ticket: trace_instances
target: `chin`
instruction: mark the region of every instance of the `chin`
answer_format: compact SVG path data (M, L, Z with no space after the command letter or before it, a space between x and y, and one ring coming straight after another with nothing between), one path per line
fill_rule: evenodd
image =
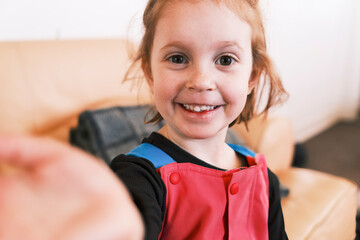
M202 127L194 127L196 128L186 129L180 130L181 133L188 138L193 139L200 139L198 140L205 139L209 139L220 134L220 130L216 131L213 130L216 128L210 128L209 130L209 127L204 128Z

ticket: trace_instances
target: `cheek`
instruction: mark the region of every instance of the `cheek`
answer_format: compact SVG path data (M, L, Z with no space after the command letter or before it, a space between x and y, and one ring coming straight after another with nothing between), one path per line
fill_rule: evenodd
M226 87L227 94L229 98L231 98L230 102L240 102L244 101L245 98L245 101L248 93L248 81L243 80L241 81L233 81L228 83Z
M234 113L232 114L236 115L236 117L241 113L246 103L248 90L248 86L247 82L244 81L242 82L227 88L227 95L226 93L227 98L226 101L234 107L233 109Z
M236 105L237 113L236 115L240 115L240 114L243 110L246 103L247 97L247 92L243 92L240 94L238 94L238 96Z
M158 74L154 79L154 85L153 92L156 102L163 105L164 104L168 103L170 101L171 103L176 96L177 95L176 90L177 89L176 80L171 77L166 77L170 75L166 74Z
M154 72L154 91L162 95L172 95L179 91L180 90L183 83L182 79L184 78L183 76L168 70L164 69L158 69L158 71Z

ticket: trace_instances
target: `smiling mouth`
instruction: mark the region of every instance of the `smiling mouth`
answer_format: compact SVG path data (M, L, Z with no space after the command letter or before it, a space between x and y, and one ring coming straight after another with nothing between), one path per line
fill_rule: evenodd
M219 106L202 105L183 104L181 104L185 109L190 111L199 113L201 112L210 111L215 109Z

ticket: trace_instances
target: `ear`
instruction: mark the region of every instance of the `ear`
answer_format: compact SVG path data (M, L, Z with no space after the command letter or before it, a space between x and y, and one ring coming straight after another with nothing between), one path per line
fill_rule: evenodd
M146 80L148 84L151 91L152 93L153 91L153 87L154 83L153 79L150 65L148 64L149 63L143 60L141 63L141 67L144 74Z
M261 75L261 71L260 73L258 72L259 71L253 70L250 77L248 84L248 94L250 94L258 83Z

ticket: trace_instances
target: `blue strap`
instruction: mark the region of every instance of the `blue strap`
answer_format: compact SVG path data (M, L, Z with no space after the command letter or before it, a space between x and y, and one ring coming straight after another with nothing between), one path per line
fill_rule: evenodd
M132 156L143 158L149 160L154 166L157 169L168 164L175 162L175 160L162 150L159 148L151 144L147 143L142 143L125 155ZM228 144L233 150L245 156L248 156L255 157L255 153L245 147L238 145L232 144Z
M248 156L255 157L256 153L243 146L232 144L228 143L229 146L235 151L245 156Z
M154 166L157 169L168 164L175 162L169 155L162 150L155 146L151 144L147 143L142 143L125 155L144 158L150 161Z

